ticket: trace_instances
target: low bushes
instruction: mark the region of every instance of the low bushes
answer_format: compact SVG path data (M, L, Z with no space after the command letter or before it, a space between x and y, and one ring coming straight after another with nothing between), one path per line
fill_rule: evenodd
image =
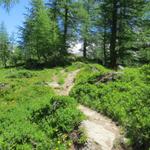
M0 149L6 149L27 150L36 149L40 150L47 149L56 149L67 150L72 144L74 142L70 135L75 131L84 117L76 107L77 103L73 98L67 97L61 97L55 96L54 91L48 86L44 84L36 84L41 83L50 82L54 72L57 72L56 68L50 69L39 70L31 71L23 69L13 68L0 70L0 86L1 84L0 93ZM82 138L81 136L81 141L83 141Z
M36 76L37 75L28 71L19 71L17 72L10 72L10 74L6 77L9 78L31 78Z
M76 109L76 102L73 98L65 97L55 97L55 96L50 98L46 97L41 98L31 101L24 102L23 105L17 104L14 108L4 112L4 110L0 115L0 146L4 149L34 149L32 148L39 149L53 149L57 147L61 149L66 149L69 145L70 141L69 135L79 124L82 121L83 117L79 110Z
M150 100L149 69L149 65L134 69L132 68L128 68L123 71L115 81L110 81L106 83L99 83L95 82L97 77L102 75L109 71L103 68L99 71L90 71L95 69L94 64L91 70L91 66L81 71L76 81L75 87L73 89L70 95L76 99L81 103L95 109L100 112L105 114L110 117L124 127L127 136L131 139L133 147L137 150L147 150L150 146L150 107Z

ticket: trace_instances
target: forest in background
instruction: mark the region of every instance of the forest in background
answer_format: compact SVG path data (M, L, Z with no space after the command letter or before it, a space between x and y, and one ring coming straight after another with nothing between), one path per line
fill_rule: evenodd
M19 29L19 39L16 43L13 35L9 36L5 27L4 23L1 23L0 28L0 56L1 66L7 67L8 66L14 66L20 64L25 64L30 67L39 66L42 64L52 66L56 66L59 64L64 64L70 54L68 49L72 43L79 41L84 44L83 45L81 50L84 58L95 60L100 63L111 68L115 68L119 65L129 66L134 65L136 66L142 64L150 62L150 12L150 2L147 0L85 0L52 0L44 2L43 0L31 0L26 12L23 24ZM10 1L6 0L5 5L7 9Z
M41 0L31 0L26 12L23 24L19 29L19 40L14 39L14 35L9 35L3 22L0 26L0 124L0 149L21 150L31 150L35 149L40 150L50 149L55 150L67 150L75 146L85 146L88 139L84 129L79 127L86 118L77 106L81 104L96 111L100 114L111 118L114 123L121 128L122 140L115 143L116 149L131 150L150 150L150 64L150 0L49 0L45 1ZM83 57L78 57L70 53L69 49L72 43L76 43L79 40L83 45L81 51ZM68 88L72 87L69 95L63 96L59 93L66 91L63 87L69 78L67 77L77 71L79 72ZM11 5L17 2L17 0L0 0L0 6L4 6L7 12L10 10ZM55 88L50 85L58 86Z

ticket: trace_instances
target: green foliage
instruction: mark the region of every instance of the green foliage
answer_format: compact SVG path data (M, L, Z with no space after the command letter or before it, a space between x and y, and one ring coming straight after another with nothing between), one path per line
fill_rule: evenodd
M95 80L95 76L96 72L88 66L89 69L82 70L76 81L75 87L73 89L70 95L76 99L81 103L95 109L99 112L101 112L110 117L124 127L126 134L132 141L133 146L136 150L141 149L145 150L149 148L150 134L150 108L149 110L150 105L149 101L150 96L149 75L149 65L146 65L141 68L126 68L120 75L119 73L119 78L114 81L110 81L104 84ZM105 71L100 70L99 75L105 74Z
M73 130L75 131L73 132L72 133L70 136L73 141L73 143L76 145L74 146L81 147L87 142L87 137L85 129L80 126L81 127L77 130Z
M66 150L71 146L72 140L69 136L73 131L79 125L83 118L83 116L80 111L76 108L77 102L73 98L67 97L63 97L55 96L53 90L45 84L46 82L50 81L54 73L62 70L61 68L57 69L48 69L37 71L30 71L19 68L17 69L1 69L0 72L0 112L0 145L2 149L37 149L41 150L46 149L57 149ZM44 84L36 84L38 83L42 83Z
M83 56L91 59L95 59L107 66L111 63L111 67L116 68L118 64L129 66L142 64L150 62L149 36L150 32L149 28L150 24L149 17L149 10L150 2L147 0L126 0L128 1L121 0L117 2L117 0L96 1L94 0L76 0L78 1L70 0L50 0L45 3L44 0L31 0L30 6L25 16L25 20L22 27L20 27L21 34L19 44L21 51L11 48L11 57L8 57L8 53L3 48L2 61L5 67L7 63L10 65L17 65L17 63L21 64L29 60L36 60L38 64L42 63L48 66L57 66L58 64L65 65L68 61L66 63L66 56L70 53L68 49L71 45L79 40L83 45L81 49L83 52ZM0 5L4 5L8 8L14 3L18 0L0 0ZM5 49L10 45L5 43Z
M13 52L11 52L10 57L9 64L14 65L12 66L17 66L19 64L23 63L23 55L21 49L19 47L15 47L13 50Z
M85 66L83 70L82 68L82 70L77 76L76 80L76 84L83 84L88 82L89 83L94 82L95 78L109 71L102 66L97 64L88 64L86 65Z
M147 83L150 83L150 63L149 65L145 65L141 68L140 73L144 76L143 80Z
M81 113L75 108L76 104L76 102L72 99L65 97L59 98L61 97L52 97L52 98L47 96L46 98L42 97L42 102L40 98L30 102L24 102L23 105L19 104L15 107L7 112L3 112L0 117L1 123L1 129L0 127L1 134L1 138L3 141L3 146L9 147L13 149L18 147L23 148L24 146L25 145L32 148L35 147L39 149L43 149L44 148L48 149L51 145L54 149L55 147L55 140L59 139L60 134L64 134L72 132L76 126L78 126L81 120L82 120ZM61 141L60 144L64 145L64 147L67 142L67 138L66 141Z
M36 76L36 75L28 71L20 71L16 72L11 72L10 75L7 76L7 78L30 78L34 76Z
M3 22L2 24L1 22L0 27L0 60L5 68L7 65L7 64L9 57L9 52L10 54L9 49L9 39L7 31Z
M31 58L37 58L40 60L41 56L46 62L50 53L51 55L52 53L52 51L50 51L51 39L51 35L50 31L51 27L50 20L46 9L42 0L32 0L31 5L31 9L29 9L29 14L28 14L24 23L24 27L22 29L21 27L22 33L22 45L24 48L25 54L28 59Z
M66 56L70 53L68 49L72 44L79 40L83 45L81 49L83 52L83 56L91 59L95 59L107 66L111 63L111 67L116 68L118 64L129 66L142 64L145 63L149 63L150 59L149 46L149 35L150 31L149 28L150 24L149 17L149 8L150 2L141 0L126 0L128 1L120 0L118 3L117 0L110 1L110 0L103 1L87 0L80 0L76 1L72 0L51 0L44 3L44 0L31 0L30 6L25 16L25 20L22 27L20 27L21 34L19 44L21 51L11 48L11 55L9 58L7 52L3 53L3 65L9 64L10 65L14 65L21 64L29 60L36 60L39 64L43 64L49 66L57 66L58 64L65 65L68 63ZM0 5L4 5L8 7L18 0L1 0Z
M80 127L79 131L78 132L78 138L76 142L79 144L83 144L82 145L86 143L87 141L87 137L85 129Z
M94 22L96 20L92 19L95 18L97 14L96 11L96 5L97 3L93 0L79 0L77 6L78 7L77 16L79 18L78 21L80 25L79 30L81 37L82 42L83 40L83 45L84 45L82 49L81 50L83 51L83 55L86 59L86 57L90 57L90 49L92 49L92 45L94 40L94 36L96 35L93 35L91 30L94 26L95 25Z

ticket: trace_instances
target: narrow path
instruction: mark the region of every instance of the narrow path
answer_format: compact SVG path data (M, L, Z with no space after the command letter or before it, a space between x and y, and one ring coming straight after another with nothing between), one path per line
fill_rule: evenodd
M119 129L112 120L84 106L80 105L79 108L85 115L86 117L87 115L87 120L83 121L81 125L83 127L86 129L87 135L89 139L86 146L83 148L81 149L84 150L111 150L113 149L118 150L116 149L120 150L122 148L118 148L120 149L114 147L118 140L121 138Z
M69 95L69 93L74 85L74 80L77 74L80 70L78 68L78 70L71 72L70 72L65 80L65 83L63 85L61 91L57 94L62 95Z
M88 138L88 140L84 147L80 148L77 149L80 150L121 150L121 148L118 148L114 147L115 143L121 138L119 127L116 126L114 122L110 119L82 105L78 105L80 106L78 107L84 114L87 118L87 120L85 120L81 123L81 127L85 128L86 133ZM80 70L75 70L77 71L70 72L65 80L65 83L61 86L59 88L59 84L55 82L49 83L49 86L53 87L59 96L60 95L68 95L74 84L74 80L77 74Z
M48 85L49 86L53 88L54 88L55 92L59 95L61 95L65 96L69 95L69 93L72 88L74 84L74 80L77 74L80 70L79 69L71 72L70 72L65 80L65 83L63 85L57 84L59 83L55 80L53 82L47 83ZM56 78L55 76L54 80L55 78Z

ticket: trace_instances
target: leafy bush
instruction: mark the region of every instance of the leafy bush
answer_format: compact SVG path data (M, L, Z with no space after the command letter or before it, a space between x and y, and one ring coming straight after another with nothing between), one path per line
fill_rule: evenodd
M148 65L144 65L141 69L140 71L142 75L143 73L144 79L143 80L149 83L150 83L150 64Z
M28 71L20 71L16 72L11 72L10 75L7 76L7 78L30 78L37 75L35 75L35 74Z
M68 135L64 142L64 139L59 137L65 134L68 134L72 132L79 124L82 121L83 117L79 110L76 109L76 102L73 98L65 97L45 97L43 100L42 102L41 99L37 99L34 101L26 102L25 101L23 105L18 104L17 106L10 110L2 113L0 116L0 124L1 122L0 131L0 138L1 146L4 148L16 149L17 148L23 149L24 147L28 147L28 149L34 149L32 148L43 149L48 149L52 147L55 148L58 143L56 141L59 139L60 142L59 145L65 145L63 146L67 148L67 141L69 140L69 136Z
M0 83L5 83L3 88L0 91L0 149L28 149L26 150L35 149L41 150L46 149L58 149L65 150L69 148L74 141L70 138L70 135L73 131L80 123L83 118L82 114L80 112L76 107L77 103L73 98L67 97L61 97L55 96L54 91L49 87L44 84L35 84L38 83L46 82L50 81L52 76L56 69L46 69L38 71L29 71L24 69L20 70L16 69L6 69L0 70ZM24 76L24 72L31 73L31 77ZM15 78L8 78L7 75L15 74ZM23 76L21 75L23 71Z
M140 68L126 68L123 72L120 77L115 80L117 81L111 81L107 83L100 83L95 81L96 77L106 73L109 70L102 69L98 72L89 66L85 69L81 71L76 81L75 87L72 90L70 95L76 99L81 103L95 109L99 112L103 113L110 117L124 127L127 136L131 139L133 146L136 150L140 149L147 150L150 146L150 108L150 100L149 69L149 64Z

